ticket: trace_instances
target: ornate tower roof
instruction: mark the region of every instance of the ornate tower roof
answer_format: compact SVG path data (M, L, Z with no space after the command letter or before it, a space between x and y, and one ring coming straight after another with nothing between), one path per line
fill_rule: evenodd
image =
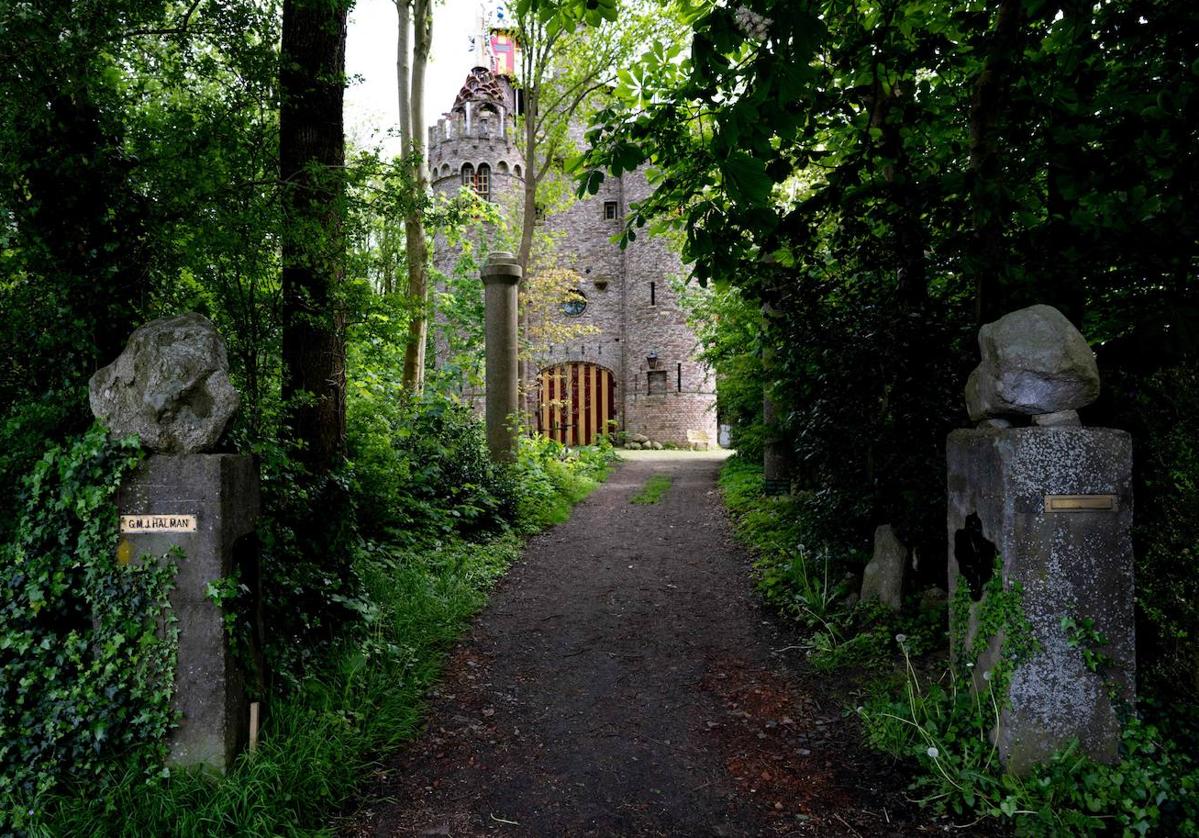
M499 78L490 70L484 67L475 67L469 73L453 104L452 112L463 113L468 103L482 102L502 106L506 105L506 97L504 87Z

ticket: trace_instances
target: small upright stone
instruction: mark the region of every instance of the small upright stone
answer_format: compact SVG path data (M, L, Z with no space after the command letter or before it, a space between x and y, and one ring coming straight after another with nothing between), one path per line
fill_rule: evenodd
M864 570L860 597L863 602L873 599L879 600L892 610L899 610L902 605L904 576L908 559L908 550L899 540L891 525L882 525L876 529L874 541L874 555Z
M179 316L152 321L133 332L124 351L113 363L97 371L88 383L91 411L118 437L136 433L147 448L161 453L188 454L206 451L214 447L239 406L239 396L228 379L228 363L225 343L210 320L193 312Z
M1081 333L1055 308L1045 305L1035 305L1011 313L981 328L978 337L982 363L970 374L965 393L968 412L972 421L1008 416L1029 416L1074 411L1093 402L1099 396L1100 382L1094 355Z

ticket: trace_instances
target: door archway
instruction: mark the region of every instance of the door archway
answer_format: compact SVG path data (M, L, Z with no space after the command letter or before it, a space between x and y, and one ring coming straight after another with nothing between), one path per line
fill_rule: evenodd
M583 362L565 362L543 369L538 375L538 395L536 415L538 432L561 443L574 446L593 444L597 437L610 429L609 422L616 416L615 397L615 378L610 370L595 364Z

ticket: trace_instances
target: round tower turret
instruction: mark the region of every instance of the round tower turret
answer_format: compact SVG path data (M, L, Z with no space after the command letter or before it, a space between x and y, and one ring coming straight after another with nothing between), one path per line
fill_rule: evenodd
M460 186L471 186L483 197L492 201L516 188L523 179L524 161L515 142L516 93L509 79L484 67L475 67L470 71L450 110L429 129L429 165L433 188L440 192L456 192Z

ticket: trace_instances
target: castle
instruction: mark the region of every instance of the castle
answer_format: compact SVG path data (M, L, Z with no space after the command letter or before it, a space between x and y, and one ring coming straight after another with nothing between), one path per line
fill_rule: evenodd
M688 447L714 447L717 441L715 376L697 357L699 344L676 300L672 279L683 275L682 265L665 241L643 234L623 250L614 241L630 204L646 197L651 190L642 171L606 178L599 192L543 219L547 232L562 234L555 256L582 277L577 298L564 303L556 316L566 322L592 327L579 337L539 354L530 365L528 403L538 431L569 445L588 444L608 428L624 431L627 438ZM521 100L493 56L492 68L475 67L468 75L449 112L429 130L428 152L432 186L435 191L449 195L468 185L486 200L517 199L522 195L525 164L517 142L516 117ZM457 255L441 240L434 245L434 261L438 269L448 274Z

